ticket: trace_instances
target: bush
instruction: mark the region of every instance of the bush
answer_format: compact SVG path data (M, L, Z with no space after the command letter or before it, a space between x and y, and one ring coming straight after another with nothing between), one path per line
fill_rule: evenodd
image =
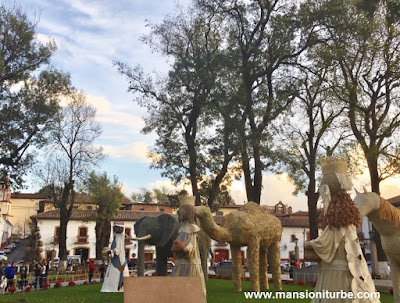
M25 288L25 292L30 292L31 291L31 287L29 286L28 286Z
M208 274L208 278L214 278L214 275L212 274Z
M84 281L83 285L84 283L84 285L88 285L88 281Z
M10 286L9 288L8 286L8 290L10 293L14 293L16 291L16 287L12 286Z
M61 281L57 281L54 286L54 288L60 288L62 286Z
M222 275L218 275L217 278L218 279L222 279Z
M298 285L303 286L305 285L304 281L300 281L299 280Z
M227 280L231 280L231 277L229 276L225 276L225 278L223 279Z
M388 288L388 290L389 294L393 295L393 288Z
M73 281L71 281L67 284L70 286L74 286L77 284Z
M318 282L314 281L310 284L314 287L315 287L317 283Z

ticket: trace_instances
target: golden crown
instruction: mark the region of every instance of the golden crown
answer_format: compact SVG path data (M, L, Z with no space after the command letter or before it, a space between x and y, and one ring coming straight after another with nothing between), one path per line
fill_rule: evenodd
M179 200L180 206L185 205L190 205L194 206L195 205L195 201L196 197L194 196L189 196L189 195L185 189L178 194L178 198Z
M347 161L345 157L321 157L320 162L322 170L322 174L325 175L333 173L338 173L347 174Z

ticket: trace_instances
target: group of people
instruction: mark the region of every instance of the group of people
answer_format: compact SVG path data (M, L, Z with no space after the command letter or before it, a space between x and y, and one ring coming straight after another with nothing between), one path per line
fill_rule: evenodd
M35 265L35 277L32 284L35 288L35 289L44 287L43 284L48 282L48 279L47 279L49 271L49 263L47 260L43 259Z

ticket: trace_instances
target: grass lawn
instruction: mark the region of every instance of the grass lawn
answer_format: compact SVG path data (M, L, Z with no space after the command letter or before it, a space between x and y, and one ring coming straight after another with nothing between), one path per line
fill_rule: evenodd
M123 302L123 293L100 293L101 284L94 284L92 285L85 285L70 287L66 287L55 289L44 290L11 294L0 295L0 302L15 303L29 302L30 303L42 302L51 303L67 303L110 302L114 303ZM232 290L232 281L215 279L210 279L207 283L207 298L209 303L232 302L247 302L252 301L267 302L267 299L261 299L246 300L243 293L234 293ZM312 291L313 287L288 285L283 285L284 291ZM386 303L393 303L393 296L381 294L381 302ZM298 299L288 300L275 300L278 302L310 302L311 300ZM250 282L243 280L243 291L250 291Z

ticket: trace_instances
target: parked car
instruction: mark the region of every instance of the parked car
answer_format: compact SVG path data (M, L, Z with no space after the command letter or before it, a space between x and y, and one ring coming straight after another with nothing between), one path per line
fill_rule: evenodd
M7 246L3 248L3 250L5 253L9 253L13 250L8 246Z
M145 262L145 267L144 276L151 276L155 275L156 270L155 269L156 262L152 261ZM171 274L172 270L172 269L175 265L175 263L171 261L168 261L167 264L167 274Z
M0 261L6 261L7 259L6 255L4 251L0 251Z

